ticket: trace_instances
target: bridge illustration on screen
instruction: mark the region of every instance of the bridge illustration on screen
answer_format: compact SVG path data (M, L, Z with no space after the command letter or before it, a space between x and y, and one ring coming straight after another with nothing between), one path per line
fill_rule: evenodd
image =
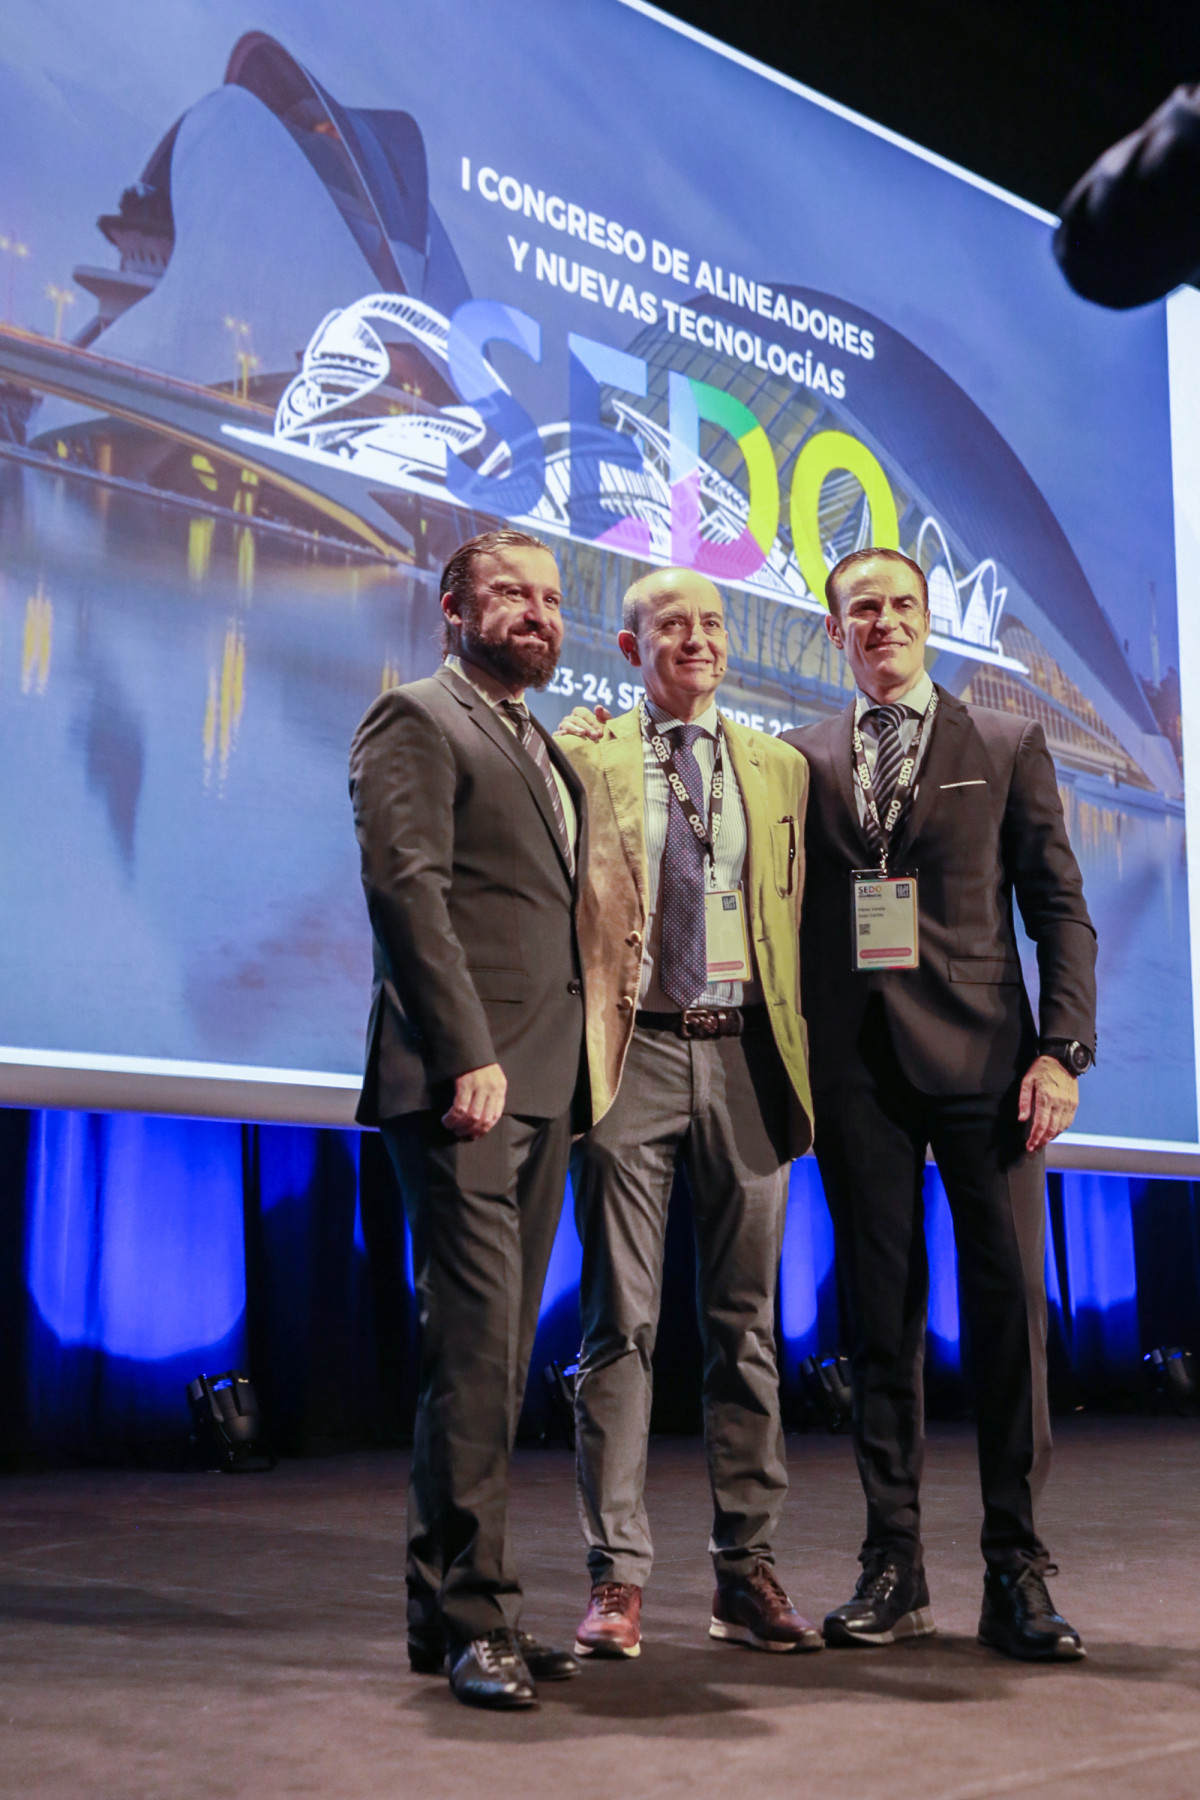
M511 476L512 450L507 440L494 438L477 408L457 403L433 411L397 411L386 395L392 367L386 336L411 339L451 377L449 366L450 321L421 301L403 295L369 295L321 320L304 352L301 371L285 389L276 409L273 437L361 475L436 502L455 502L446 478L449 458L478 454L478 473L487 480ZM673 499L672 463L680 453L669 426L615 395L610 401L617 432L626 437L637 456L598 460L599 491L587 499L614 519L593 541L621 547L662 565L684 560L696 546L680 542L679 503ZM1007 593L992 558L984 558L960 577L942 525L928 513L918 527L915 549L929 580L936 643L993 655L1000 664L1024 672L1024 666L1001 651L998 629ZM699 537L710 547L732 546L754 538L751 497L709 461L698 457ZM560 536L572 536L571 421L538 427L543 449L544 493L521 521ZM791 543L776 533L756 556L752 550L742 580L748 590L823 613L825 600L810 589ZM851 492L817 497L825 519L840 505L844 516L820 548L826 567L843 553L842 542L857 550L875 541L869 496L856 507L849 472ZM262 436L249 428L228 426L225 431L253 444ZM507 384L485 358L483 363L496 391L508 392ZM854 515L849 538L844 514Z
M617 630L617 589L648 562L689 562L724 582L730 599L731 681L782 717L814 717L843 704L848 676L823 635L823 575L838 555L872 542L895 544L919 560L929 579L938 679L966 697L1038 717L1059 763L1179 805L1178 701L1168 681L1151 691L1134 673L1055 515L992 422L939 365L890 324L840 296L780 283L767 347L745 283L704 283L685 305L645 309L622 347L580 332L579 267L557 252L541 255L533 312L477 296L431 196L424 135L409 112L344 106L273 37L252 31L234 45L223 86L183 113L100 227L121 266L80 265L75 276L98 305L73 344L0 327L0 365L9 431L57 464L204 501L215 512L432 572L462 538L499 517L523 520L561 544L577 638L598 653ZM568 350L574 416L534 422L494 362L493 341L533 359ZM845 341L874 346L829 377L814 358L840 317Z

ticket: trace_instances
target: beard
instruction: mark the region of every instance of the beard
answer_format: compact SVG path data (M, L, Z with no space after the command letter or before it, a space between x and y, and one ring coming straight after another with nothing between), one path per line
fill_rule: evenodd
M543 690L552 677L557 664L559 651L548 637L528 638L518 644L507 629L488 628L482 624L474 607L464 605L462 613L461 638L462 649L469 659L479 664L510 686Z

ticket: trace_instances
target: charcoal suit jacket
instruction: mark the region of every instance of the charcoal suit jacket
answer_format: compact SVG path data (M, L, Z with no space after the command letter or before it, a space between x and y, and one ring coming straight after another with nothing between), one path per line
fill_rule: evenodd
M1055 773L1040 724L990 709L967 706L939 686L939 705L912 801L893 841L890 867L918 875L920 966L913 970L852 970L851 871L875 865L856 811L852 746L853 704L834 718L784 735L809 760L810 792L806 829L807 873L801 928L801 967L814 1093L835 1084L853 1052L870 994L881 993L899 1064L917 1089L934 1095L1003 1093L1037 1056L1038 1032L1024 983L1014 927L1014 899L1038 953L1040 1034L1095 1046L1095 932L1084 900L1081 874L1068 840Z
M370 707L355 733L350 758L350 789L374 946L374 979L359 1122L369 1124L432 1107L445 1109L457 1075L498 1061L507 1077L506 1111L532 1118L554 1118L575 1103L577 1130L587 1124L585 1087L579 1088L585 1010L575 927L576 885L559 842L544 776L485 698L445 666L430 677L384 693ZM549 751L572 793L579 825L575 863L587 863L584 790L554 744Z

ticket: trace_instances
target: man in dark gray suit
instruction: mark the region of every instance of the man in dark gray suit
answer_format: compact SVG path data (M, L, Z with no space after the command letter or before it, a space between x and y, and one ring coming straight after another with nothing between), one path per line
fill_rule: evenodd
M931 626L924 573L898 551L864 550L844 558L828 577L828 632L855 674L858 696L839 716L786 735L810 765L801 966L815 1111L815 1149L835 1227L842 1297L853 1342L854 1441L869 1514L856 1596L825 1619L828 1644L880 1644L933 1631L920 1535L919 1488L923 1454L922 1370L928 1277L920 1206L926 1149L932 1146L952 1210L978 1426L986 1571L980 1640L1021 1660L1081 1657L1081 1638L1054 1609L1044 1582L1049 1558L1034 1525L1034 1503L1047 1469L1050 1443L1046 1389L1044 1259L1044 1147L1073 1120L1079 1076L1094 1060L1095 941L1041 726L1022 717L964 704L929 680L922 657ZM1014 928L1013 897L1038 954L1040 1034L1024 988Z
M582 986L574 923L577 869L584 855L584 793L569 764L527 712L522 693L551 679L564 637L558 571L551 551L527 534L505 529L472 539L457 551L442 576L447 659L434 676L384 693L365 714L351 748L351 792L374 943L375 979L359 1122L380 1125L398 1175L411 1231L422 1326L422 1360L409 1501L408 1638L412 1668L433 1673L446 1660L454 1693L471 1704L512 1707L535 1703L534 1678L562 1679L579 1665L517 1629L521 1595L507 1528L509 1462L547 1266L563 1199L571 1132L587 1125Z

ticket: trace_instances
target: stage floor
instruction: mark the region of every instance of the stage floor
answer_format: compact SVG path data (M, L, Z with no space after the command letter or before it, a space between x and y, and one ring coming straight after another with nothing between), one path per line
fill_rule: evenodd
M0 1794L52 1800L256 1800L517 1795L520 1800L647 1800L659 1796L866 1800L983 1800L998 1795L1060 1800L1194 1800L1200 1792L1200 1422L1073 1419L1062 1424L1042 1526L1063 1570L1051 1590L1090 1648L1087 1664L1047 1669L1010 1664L975 1643L981 1572L973 1440L964 1428L934 1428L926 1477L927 1557L938 1638L885 1650L774 1658L708 1640L707 1490L699 1442L655 1440L648 1493L658 1550L640 1662L590 1666L572 1683L546 1687L536 1714L488 1715L458 1706L443 1679L411 1677L403 1651L402 1511L407 1457L384 1452L309 1459L251 1478L72 1472L0 1480ZM813 1435L789 1439L792 1493L779 1548L780 1571L797 1604L813 1618L850 1595L862 1506L848 1442ZM528 1595L525 1622L553 1641L568 1642L587 1594L566 1451L523 1450L517 1455L515 1526Z

